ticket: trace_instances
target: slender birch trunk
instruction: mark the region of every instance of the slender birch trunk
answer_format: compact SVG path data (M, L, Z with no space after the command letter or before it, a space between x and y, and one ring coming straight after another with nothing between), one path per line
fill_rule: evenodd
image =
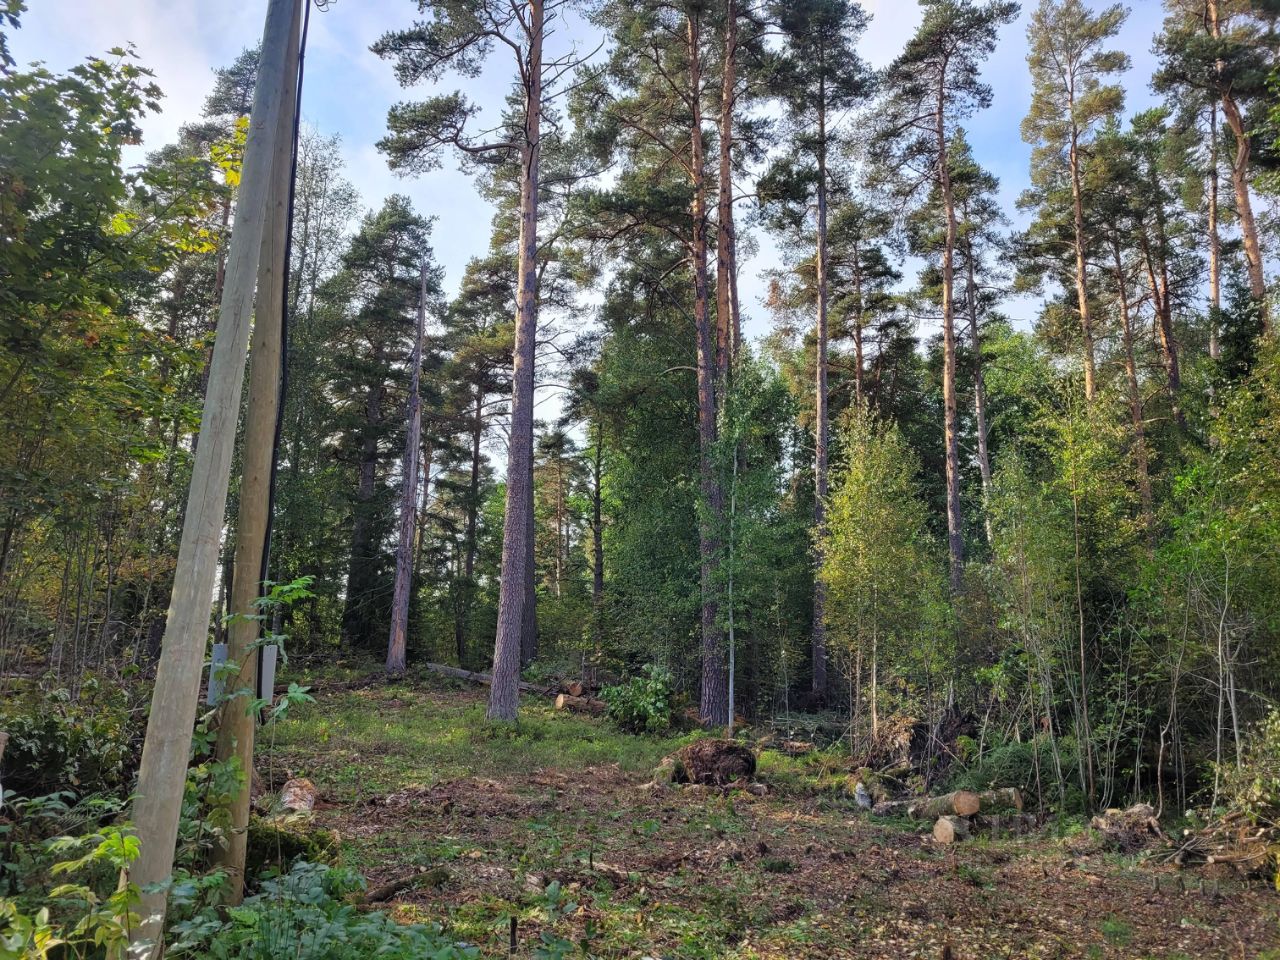
M958 421L956 389L956 345L954 315L954 253L956 245L957 227L945 127L945 70L940 72L936 102L936 135L938 147L938 174L945 219L945 234L942 258L942 316L944 351L943 380L945 460L948 544L951 588L954 594L963 590L963 567L964 561L963 520L960 507Z

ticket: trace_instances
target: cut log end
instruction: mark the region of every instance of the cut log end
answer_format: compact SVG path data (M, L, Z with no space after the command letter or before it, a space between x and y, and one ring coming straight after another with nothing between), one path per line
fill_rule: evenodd
M605 701L583 696L576 696L561 693L557 696L555 702L555 710L588 714L594 716L603 715L607 708Z
M969 821L963 817L952 815L942 815L935 823L933 830L933 836L935 841L942 844L951 844L965 839L970 835L971 829Z

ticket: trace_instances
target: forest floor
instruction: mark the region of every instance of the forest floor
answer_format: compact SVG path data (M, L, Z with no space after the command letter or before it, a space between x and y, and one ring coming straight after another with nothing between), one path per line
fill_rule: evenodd
M316 823L339 832L344 859L367 874L371 888L424 867L423 883L397 894L388 905L399 920L437 923L487 957L818 958L1228 958L1280 960L1280 896L1264 887L1227 881L1201 889L1193 873L1183 885L1171 869L1089 849L1078 829L939 847L921 825L875 819L858 811L847 791L827 789L810 764L765 751L760 771L768 796L679 787L656 793L642 788L656 763L681 741L623 735L605 721L554 713L548 701L526 697L518 727L496 731L483 724L484 692L417 678L412 682L325 694L277 727L261 770L277 783L287 776L309 776L321 790ZM517 949L508 954L512 916L517 920Z

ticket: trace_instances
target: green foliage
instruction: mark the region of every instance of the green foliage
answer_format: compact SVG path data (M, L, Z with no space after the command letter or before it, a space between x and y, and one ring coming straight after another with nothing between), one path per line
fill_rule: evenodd
M607 716L622 730L633 733L664 733L670 728L672 721L672 679L669 673L659 666L647 665L643 670L643 674L618 685L605 687L600 694L608 705Z
M6 793L35 798L69 788L82 795L122 789L135 766L141 734L140 719L133 710L124 688L88 677L75 694L64 688L49 690L32 689L22 696L9 698L0 706L0 728L11 737L3 755L3 773L0 779Z
M363 878L349 870L302 862L280 877L265 881L260 892L227 911L225 922L214 909L174 926L175 939L166 954L175 958L209 958L213 960L274 960L285 955L299 960L362 960L374 956L391 960L457 960L478 956L475 950L458 944L443 935L438 926L398 924L382 913L363 913L349 899L365 888Z
M73 854L75 858L54 863L49 871L51 878L78 875L43 892L34 911L24 912L22 899L0 899L0 960L41 960L67 957L86 958L122 950L140 919L135 910L140 893L136 884L116 882L138 857L139 841L126 827L107 827L87 835L57 838L46 843L47 853L58 858Z
M1245 813L1256 824L1274 827L1280 825L1280 709L1273 708L1248 736L1238 763L1225 763L1220 765L1223 800L1229 808Z
M953 764L945 784L948 790L964 789L982 791L997 787L1018 787L1028 807L1035 809L1043 807L1054 808L1063 813L1084 813L1083 797L1077 787L1068 790L1064 801L1059 795L1055 761L1070 770L1076 763L1076 749L1071 741L1050 742L1047 737L1039 736L1029 740L1003 740L986 745L982 753L964 763Z

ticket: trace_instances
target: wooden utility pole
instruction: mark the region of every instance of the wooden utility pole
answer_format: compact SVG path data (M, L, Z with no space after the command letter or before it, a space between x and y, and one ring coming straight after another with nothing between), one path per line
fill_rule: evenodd
M403 674L406 664L406 646L414 552L413 547L417 506L419 451L421 440L421 407L420 386L428 278L428 267L425 258L421 264L420 289L415 341L411 357L412 367L407 412L407 432L403 463L403 486L392 613L386 669L390 675Z
M238 671L225 681L230 697L221 707L216 752L219 761L237 760L245 781L230 803L231 825L224 846L215 850L213 859L228 871L228 903L238 904L243 898L255 732L258 711L252 706L257 695L259 639L262 633L261 613L254 604L263 594L271 517L275 436L279 413L285 292L283 284L287 268L290 181L293 169L293 124L297 92L299 38L296 17L289 44L283 97L285 108L280 112L273 155L270 194L257 271L257 292L250 349L249 387L244 428L238 514L236 522L227 660Z
M130 956L147 959L159 954L166 902L165 892L149 892L149 886L163 882L171 875L209 625L241 395L257 269L269 203L275 155L281 150L281 117L294 109L287 88L302 0L269 0L259 69L244 156L240 196L231 238L225 281L200 430L201 441L195 456L164 638L155 680L132 817L141 849L126 878L143 889L138 910L142 918L131 939Z

